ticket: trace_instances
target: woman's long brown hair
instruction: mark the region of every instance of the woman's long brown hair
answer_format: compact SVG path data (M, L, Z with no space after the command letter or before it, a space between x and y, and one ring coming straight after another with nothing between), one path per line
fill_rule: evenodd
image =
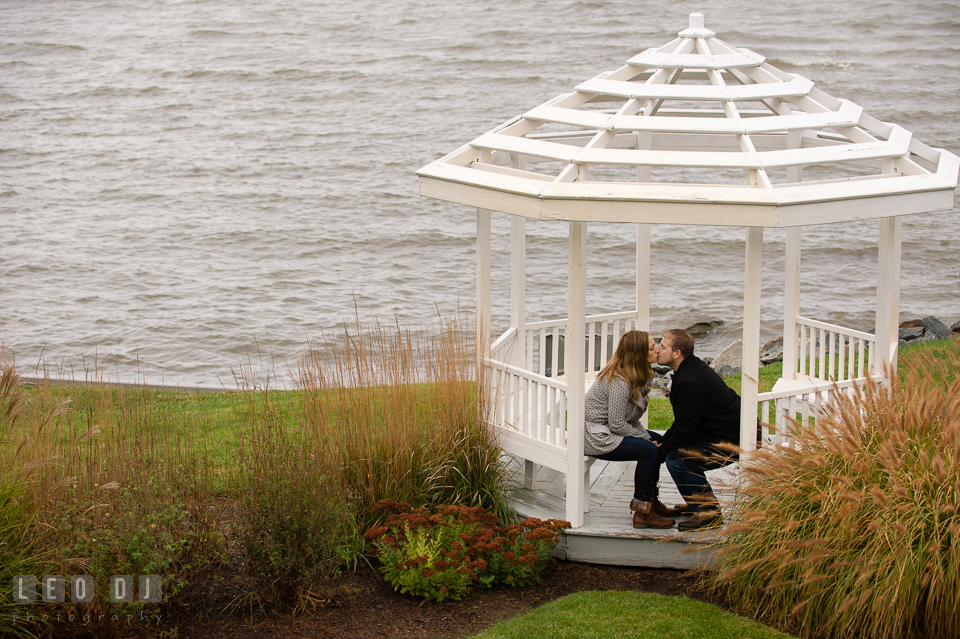
M648 332L632 330L627 332L622 336L612 357L598 374L598 379L610 384L617 377L627 381L631 388L633 399L639 399L641 391L652 377L653 373L648 361L650 336Z

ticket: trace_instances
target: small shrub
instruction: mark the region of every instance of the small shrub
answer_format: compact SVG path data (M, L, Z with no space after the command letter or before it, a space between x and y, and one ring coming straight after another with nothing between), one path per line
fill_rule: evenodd
M196 516L204 510L198 504L192 509L180 495L166 486L108 487L95 492L81 491L73 487L64 488L58 496L56 507L50 507L42 515L45 533L39 537L61 563L60 574L88 574L94 576L96 592L108 593L110 575L161 575L163 580L163 597L166 602L174 600L190 582L191 577L207 566L211 555L219 554L204 522ZM119 614L132 612L139 614L144 605L135 599L132 603L113 605L112 611ZM92 612L103 613L104 599L100 598L90 605Z
M291 599L315 578L325 574L334 574L342 567L353 568L362 552L362 541L349 506L349 494L344 490L337 466L327 451L311 447L300 433L292 432L285 426L284 417L271 408L268 392L251 392L250 401L256 403L250 412L252 426L241 439L238 473L238 492L243 514L242 541L252 570L267 586L276 600Z
M794 627L806 637L960 637L960 468L960 379L945 380L944 370L960 370L960 349L955 345L945 353L948 363L915 362L886 388L870 384L853 397L841 397L815 425L797 425L791 445L755 453L743 467L746 480L740 488L725 542L712 581L744 614Z
M375 544L385 577L398 591L432 600L461 599L474 587L489 587L498 583L516 587L540 583L540 574L550 557L560 531L569 527L569 523L556 520L527 519L517 525L502 527L497 517L479 507L441 506L432 510L425 507L413 509L407 504L385 501L377 505L378 510L391 513L381 526L370 528L366 534L367 541Z

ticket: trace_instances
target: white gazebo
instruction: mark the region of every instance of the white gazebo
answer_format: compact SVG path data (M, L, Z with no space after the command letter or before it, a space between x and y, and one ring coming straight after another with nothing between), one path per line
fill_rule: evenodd
M512 119L418 171L422 195L477 208L477 315L483 335L490 331L490 227L492 210L511 215L511 326L492 342L484 362L497 380L493 421L504 451L526 461L526 482L533 489L537 464L566 474L566 518L581 527L588 504L589 464L583 453L583 404L586 386L625 329L649 329L650 224L740 226L745 229L741 447L755 449L757 415L764 415L782 434L787 416L808 415L834 390L883 379L896 364L902 215L952 210L960 157L922 143L900 126L869 117L859 105L826 94L804 77L777 69L755 52L721 42L696 12L676 39L630 58L623 66L583 82L574 89ZM799 316L800 232L804 226L876 219L880 225L875 334L863 332ZM637 307L620 313L585 316L586 227L588 222L626 222L637 226ZM525 311L525 241L527 220L569 223L568 301L565 319L530 322ZM787 228L783 376L772 393L758 393L761 252L765 227ZM561 341L585 347L562 349Z

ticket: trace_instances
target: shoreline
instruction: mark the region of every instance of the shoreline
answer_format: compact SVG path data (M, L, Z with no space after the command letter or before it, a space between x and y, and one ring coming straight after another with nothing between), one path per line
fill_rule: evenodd
M76 387L89 386L105 386L129 389L141 389L155 391L184 392L189 393L224 393L236 391L240 389L231 389L224 387L208 387L198 386L192 387L174 386L158 384L142 384L127 382L112 382L104 380L96 381L51 378L25 377L20 378L21 384L33 387L39 387L45 384L56 386L72 386Z

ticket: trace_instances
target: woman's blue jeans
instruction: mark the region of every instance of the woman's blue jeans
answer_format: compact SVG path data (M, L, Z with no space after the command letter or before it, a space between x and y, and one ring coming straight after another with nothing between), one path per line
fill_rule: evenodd
M658 482L659 476L658 448L654 441L659 440L660 434L651 432L652 441L634 437L625 437L617 448L610 452L603 455L597 455L596 458L608 461L636 461L634 498L639 501L648 502L652 501L655 488Z

